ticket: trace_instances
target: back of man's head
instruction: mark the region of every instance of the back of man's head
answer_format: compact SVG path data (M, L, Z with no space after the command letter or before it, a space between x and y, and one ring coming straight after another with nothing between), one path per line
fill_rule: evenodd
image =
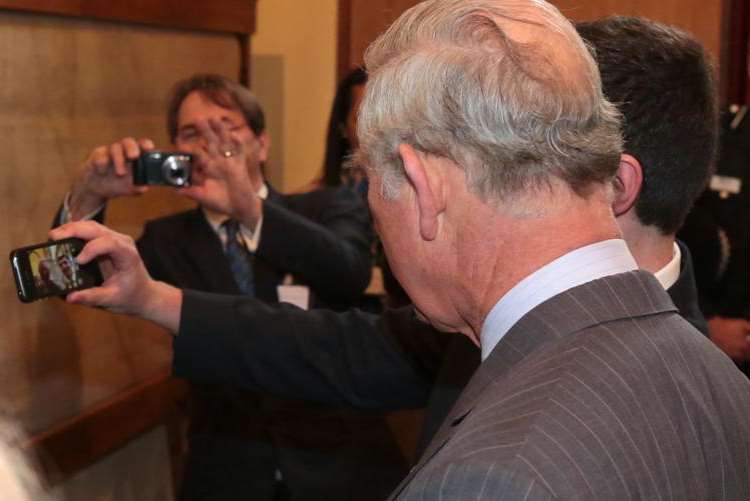
M181 105L188 95L194 92L198 92L215 104L225 108L238 110L242 113L250 129L258 136L265 131L265 117L261 106L254 94L247 88L221 75L215 74L196 74L175 84L172 90L168 101L167 120L167 128L170 139L174 143L178 130L178 117Z
M682 224L694 201L704 188L713 166L717 142L718 124L713 68L707 53L693 37L677 29L644 19L618 16L577 24L578 32L594 49L601 74L604 92L608 99L618 107L623 116L624 150L638 160L642 167L644 180L635 208L637 217L645 225L655 225L664 235L674 234Z
M358 123L362 160L382 174L382 192L391 198L403 179L397 148L403 142L420 151L449 159L465 170L468 187L486 200L499 200L549 187L560 180L579 195L586 195L593 183L608 183L616 172L621 146L617 111L602 95L599 75L595 62L570 23L551 4L532 0L428 0L407 11L367 51L365 62L371 76Z

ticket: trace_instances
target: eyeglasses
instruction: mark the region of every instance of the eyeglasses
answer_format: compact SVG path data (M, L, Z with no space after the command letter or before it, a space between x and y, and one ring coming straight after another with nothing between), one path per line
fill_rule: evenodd
M195 125L188 125L179 130L176 136L176 139L183 143L191 144L197 142L201 137L201 132ZM227 126L229 133L236 133L249 126L246 123L234 124L228 121L222 121Z

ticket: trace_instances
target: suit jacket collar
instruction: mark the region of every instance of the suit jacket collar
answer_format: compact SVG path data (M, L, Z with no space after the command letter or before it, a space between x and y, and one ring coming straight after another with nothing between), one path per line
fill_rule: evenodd
M278 192L266 181L266 185L268 189L268 195L266 201L274 204L283 206L286 205L284 196Z
M690 252L686 245L682 242L676 239L676 244L680 247L681 257L682 255L680 273L678 279L667 291L682 316L697 329L708 337L708 326L705 318L699 307L698 294Z
M512 327L474 374L453 408L415 467L394 493L393 497L397 496L414 476L447 442L455 432L456 428L469 414L483 393L491 384L504 376L523 359L551 342L589 327L624 318L632 318L677 310L657 280L650 273L639 270L606 277L575 287L553 297L531 310Z

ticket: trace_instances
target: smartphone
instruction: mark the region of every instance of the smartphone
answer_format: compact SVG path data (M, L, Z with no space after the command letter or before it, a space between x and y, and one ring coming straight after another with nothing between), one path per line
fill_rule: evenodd
M72 291L98 286L102 284L103 278L97 262L93 262L86 265L79 265L75 259L85 244L83 240L76 238L69 238L25 247L13 250L10 254L10 260L17 288L19 299L24 302L30 302L50 296L63 296Z

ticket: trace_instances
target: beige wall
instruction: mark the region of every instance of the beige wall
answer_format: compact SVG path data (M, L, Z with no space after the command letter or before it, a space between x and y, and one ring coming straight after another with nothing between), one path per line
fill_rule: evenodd
M252 40L252 87L265 107L273 143L268 174L272 182L282 191L295 191L320 174L328 116L335 89L336 36L337 24L337 0L260 0L258 4L257 31Z

